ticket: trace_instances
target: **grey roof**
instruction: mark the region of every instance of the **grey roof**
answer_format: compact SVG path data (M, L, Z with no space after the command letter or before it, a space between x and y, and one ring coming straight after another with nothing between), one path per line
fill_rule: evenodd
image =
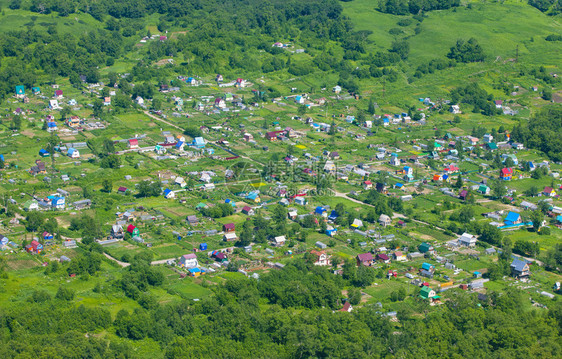
M510 266L512 268L517 271L521 272L525 270L525 265L526 267L527 263L523 261L516 258L517 259L514 259Z

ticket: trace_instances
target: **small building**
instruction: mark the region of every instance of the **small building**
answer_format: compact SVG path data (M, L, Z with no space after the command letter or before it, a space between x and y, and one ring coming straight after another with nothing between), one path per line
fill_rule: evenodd
M433 247L429 244L425 242L421 243L418 248L419 252L424 253L432 252L433 251Z
M237 238L236 234L233 232L227 232L229 233L225 233L223 237L223 240L227 242L235 241Z
M165 189L164 192L164 196L165 198L170 199L175 198L175 192L169 189Z
M276 236L278 237L274 237L274 239L272 243L273 246L280 247L284 246L286 242L286 237L284 236Z
M521 224L522 222L522 220L520 214L515 212L510 211L503 222L507 225L514 225Z
M314 244L319 248L322 249L326 249L327 247L327 245L322 242L318 241Z
M427 286L422 286L420 290L420 297L424 299L433 300L437 298L439 298L438 297L435 291L429 287Z
M223 225L223 232L227 233L236 231L235 230L235 224L233 223L228 223Z
M242 209L242 213L243 213L249 216L253 216L255 213L254 209L252 209L252 208L248 206L244 206Z
M310 253L315 256L314 266L315 265L322 266L326 266L329 264L328 261L328 257L325 251L321 250L322 251L315 250L311 250L311 252Z
M197 256L193 253L189 254L187 254L180 257L180 266L184 268L193 268L198 267L198 263Z
M36 240L32 240L32 242L28 245L26 247L27 252L35 254L40 254L43 250L43 245Z
M129 139L128 142L128 147L131 149L138 149L139 147L138 139L134 138L136 139Z
M369 252L365 253L359 254L356 256L357 263L357 266L362 266L360 265L367 266L371 266L374 260L372 254Z
M500 178L503 180L511 180L513 176L513 169L511 168L503 168L500 173Z
M381 214L378 220L379 224L385 227L390 226L391 224L391 219L388 215L382 214Z
M139 236L140 232L138 228L132 224L131 224L127 227L127 231L132 237Z
M477 241L476 236L468 233L463 233L461 237L459 239L459 244L464 246L467 247L473 247L475 246Z
M528 278L531 274L528 263L522 260L515 258L511 264L510 266L511 274L514 277L519 279L524 278Z
M78 150L74 148L69 148L67 152L67 155L72 158L79 158L80 156L80 154Z

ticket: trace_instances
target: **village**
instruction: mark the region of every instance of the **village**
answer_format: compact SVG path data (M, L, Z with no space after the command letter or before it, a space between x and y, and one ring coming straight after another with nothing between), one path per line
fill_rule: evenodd
M132 108L124 111L118 85L90 84L77 87L53 85L49 88L16 86L5 117L18 119L19 128L4 129L1 152L5 215L0 246L8 260L30 256L34 266L51 261L69 262L84 243L78 223L84 215L94 218L98 233L92 234L108 259L127 267L130 256L147 251L153 255L153 265L163 265L193 286L231 272L258 279L261 272L283 268L288 261L301 256L317 265L331 267L335 275L346 275L346 263L374 268L376 276L362 291L362 304L389 301L390 294L399 288L407 288L407 294L439 305L452 287L475 292L485 299L487 288L526 287L536 303L548 303L560 289L560 276L546 270L541 259L561 239L562 209L558 194L562 189L559 173L562 165L512 139L509 125L517 102L494 101L503 125L482 127L482 120L464 116L465 108L446 100L432 101L430 97L412 99L409 108L380 108L370 101L371 113L356 110L365 99L349 95L338 85L305 94L295 87L286 88L285 96L262 80L225 79L219 74L213 80L184 75L159 86L152 99L133 97ZM38 225L29 225L35 213L41 213ZM346 301L344 309L350 312L352 305ZM497 268L507 262L508 268Z

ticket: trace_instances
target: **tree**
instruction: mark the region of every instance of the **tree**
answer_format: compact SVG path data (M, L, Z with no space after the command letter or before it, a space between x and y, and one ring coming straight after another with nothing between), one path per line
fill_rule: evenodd
M535 232L538 232L544 220L544 215L541 211L537 210L530 212L529 217L529 218L532 223L533 228Z
M491 185L491 189L492 195L496 198L500 198L504 197L507 193L507 190L501 181L496 181L493 181Z
M111 180L109 179L104 179L102 182L103 191L107 193L110 193L112 190L113 185Z
M471 38L467 41L460 39L456 42L455 46L451 47L450 51L447 56L449 58L457 61L466 63L471 62L480 62L484 61L484 55L483 50L475 38Z
M74 299L75 292L72 289L63 287L64 286L60 286L56 294L55 298L61 300L66 301L70 301Z
M464 184L463 181L461 174L459 172L459 174L455 183L455 186L454 187L458 189L462 188Z
M44 220L43 214L37 211L32 211L30 212L29 212L26 218L27 223L26 224L26 229L29 231L34 232L38 230L43 224Z
M361 291L357 288L350 288L348 291L348 295L349 301L352 305L356 305L360 303L361 299Z

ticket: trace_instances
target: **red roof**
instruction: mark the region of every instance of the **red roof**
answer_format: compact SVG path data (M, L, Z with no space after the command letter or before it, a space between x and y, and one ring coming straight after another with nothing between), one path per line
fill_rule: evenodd
M349 311L351 306L350 302L345 302L343 308L338 311L350 312Z
M223 229L228 230L235 229L235 224L233 223L228 223L223 225Z
M249 212L251 209L252 208L248 206L244 206L242 209L243 212Z
M368 180L363 182L365 183L363 184L368 185L372 185L372 182Z
M377 259L385 261L390 259L389 258L386 254L382 253L377 255Z
M118 192L126 192L127 190L127 188L122 186L118 188Z
M502 175L512 175L513 173L513 172L512 168L503 168L501 171Z
M132 145L138 145L138 139L129 139L129 144Z
M359 254L357 255L357 259L361 262L372 261L373 259L372 254L370 253L362 253L364 254Z
M134 229L136 229L136 227L134 225L130 224L127 228L127 232L132 233L133 233Z
M56 96L61 96L63 95L63 91L61 90L56 90L55 93Z

